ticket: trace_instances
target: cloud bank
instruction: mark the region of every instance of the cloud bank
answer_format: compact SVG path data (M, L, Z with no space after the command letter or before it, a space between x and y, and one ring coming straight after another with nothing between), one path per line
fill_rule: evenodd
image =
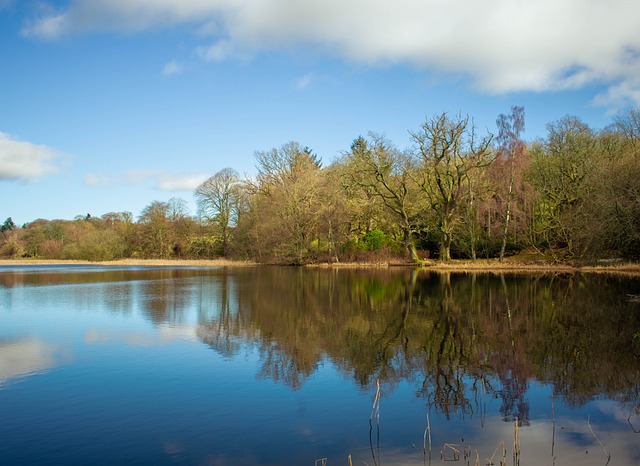
M23 35L48 38L99 31L140 31L185 25L211 36L210 43L199 48L200 57L210 60L221 60L236 56L244 57L267 50L282 49L293 50L308 46L329 56L362 65L406 64L439 72L468 75L477 91L496 94L520 91L550 91L575 89L594 84L603 84L609 88L595 100L598 104L611 105L624 101L640 104L640 4L637 0L484 0L394 0L169 0L72 0L67 9L48 12L25 26Z
M48 174L59 171L55 163L62 157L62 154L44 145L38 145L23 141L18 140L4 133L0 132L0 181L9 180L31 181Z

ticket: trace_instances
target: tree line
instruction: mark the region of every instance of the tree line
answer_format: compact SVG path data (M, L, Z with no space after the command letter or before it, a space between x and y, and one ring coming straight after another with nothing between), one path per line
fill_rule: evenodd
M499 258L527 251L551 260L611 258L640 259L640 107L618 114L607 128L594 130L575 116L566 116L547 125L546 137L528 142L523 139L525 117L524 108L516 106L497 118L497 135L479 131L469 115L443 113L428 118L410 133L412 148L400 151L386 136L372 133L355 138L348 149L326 166L312 149L295 142L255 154L257 176L243 178L232 168L224 168L201 184L194 192L198 214L190 215L184 200L155 201L144 208L137 219L129 212L111 212L100 217L80 216L73 220L36 220L18 228L9 217L1 227L0 257L106 260L132 257L149 258L201 258L224 257L269 263L300 264L322 261L337 262L397 258L418 262L428 257L445 261L455 258Z

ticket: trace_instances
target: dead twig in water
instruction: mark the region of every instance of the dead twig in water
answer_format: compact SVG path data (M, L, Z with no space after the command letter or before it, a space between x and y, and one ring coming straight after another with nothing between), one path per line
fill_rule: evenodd
M441 458L445 461L458 461L460 458L460 451L456 448L454 448L460 445L444 443L444 451L441 452ZM446 455L447 448L448 449L450 449L453 453L453 459L448 459Z
M427 453L427 437L428 439L428 444L429 462L431 461L432 445L431 439L431 435L430 420L428 412L427 415L427 426L425 430L423 442L423 450L425 457Z
M372 422L372 420L374 416L374 413L377 413L377 423L379 427L380 405L380 392L381 392L379 379L376 381L377 385L377 389L373 404L371 413L370 418L370 425Z
M496 447L490 459L487 459L487 465L494 465L493 460L496 454L501 447L502 449L502 457L500 463L502 465L506 466L506 449L504 443L504 441L500 441Z
M594 437L597 441L603 450L605 455L606 457L607 455L608 460L606 464L608 464L611 458L611 455L609 454L604 446L600 440L595 433L590 423L590 416L588 416L588 423L587 421L590 430Z
M518 421L517 418L514 424L514 439L513 462L514 466L518 466L519 465L520 453L520 447L519 430Z
M634 423L632 423L631 419L634 414L640 416L640 405L631 411L631 412L628 418L628 422L630 426L634 433L640 433L640 427L638 430L634 425Z
M370 429L369 434L371 451L374 462L374 464L378 464L376 457L376 453L374 449L372 436L373 430L373 425L372 421L373 419L374 413L377 413L377 434L376 449L378 452L378 458L380 455L379 451L380 447L380 396L381 391L380 384L380 380L378 379L376 380L377 386L376 394L374 400L370 417Z
M554 399L553 394L551 398L552 408L552 436L551 455L553 459L555 465L554 447L555 449L555 432L556 428L555 421L555 416Z

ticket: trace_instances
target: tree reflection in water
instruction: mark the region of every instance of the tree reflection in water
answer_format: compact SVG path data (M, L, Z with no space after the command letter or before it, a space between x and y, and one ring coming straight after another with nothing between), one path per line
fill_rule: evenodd
M493 452L496 439L509 439L516 425L528 425L522 451L533 464L549 464L555 452L564 459L557 464L582 464L586 450L599 447L585 423L591 414L595 431L610 452L623 453L630 461L611 460L616 464L637 464L640 453L635 442L640 426L640 305L627 297L640 294L640 279L606 275L556 274L454 274L396 268L363 270L262 267L235 269L57 267L42 274L20 269L0 276L9 329L40 328L42 342L59 333L61 345L68 345L70 328L77 332L79 382L58 372L49 364L26 364L15 352L28 347L8 345L7 378L38 373L17 388L41 386L46 396L36 397L25 390L21 405L5 398L5 409L32 411L46 421L50 410L31 407L41 399L58 409L57 414L81 438L98 437L85 426L110 417L126 442L141 429L125 420L135 416L143 426L154 425L157 433L171 432L171 442L182 442L203 458L213 451L230 464L282 464L283 441L292 463L304 464L311 455L328 456L349 453L356 459L388 464L417 464L423 461L420 444L427 414L435 428L434 445L450 441ZM372 421L369 453L363 431L378 379L381 384L383 422ZM23 424L28 431L33 424L29 417L7 416L5 433ZM68 392L90 402L83 424L78 422L75 399ZM52 347L39 345L32 353L46 362ZM264 436L254 436L253 422L265 423ZM51 439L50 451L62 451L57 442L65 438L46 435ZM24 436L15 451L30 449L30 436ZM132 377L110 380L118 367ZM251 460L237 460L249 442ZM148 448L147 435L134 448ZM109 452L117 437L104 440ZM550 444L551 457L542 458L544 448ZM4 395L21 394L11 386ZM118 386L126 396L113 396ZM206 346L192 343L194 335ZM46 384L53 381L59 395Z
M632 337L640 327L640 312L623 298L630 292L637 292L638 281L615 276L554 274L518 275L433 273L415 270L324 270L301 268L258 268L220 272L225 278L215 282L216 312L199 322L199 338L223 354L237 352L240 339L254 341L262 354L260 374L298 389L325 359L331 361L364 390L373 391L376 379L381 381L386 392L405 379L415 384L417 397L423 399L427 407L447 415L470 415L483 409L481 401L490 396L501 400L500 413L505 421L529 424L528 388L530 379L553 385L555 394L576 405L602 395L636 406L640 399L639 342Z

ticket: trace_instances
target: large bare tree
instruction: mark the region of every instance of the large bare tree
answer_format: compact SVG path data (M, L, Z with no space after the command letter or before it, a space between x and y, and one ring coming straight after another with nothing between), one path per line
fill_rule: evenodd
M252 187L255 215L255 238L258 249L258 257L263 260L300 264L310 260L318 238L318 227L324 203L322 185L322 172L320 159L308 147L304 147L296 142L290 142L280 147L267 151L256 152L258 176Z
M475 171L490 164L494 158L491 144L493 136L489 134L478 139L474 125L468 116L457 115L453 117L443 113L432 118L427 118L417 131L410 133L417 147L416 159L419 166L414 178L425 195L426 203L436 216L440 233L440 260L447 261L451 259L452 235L456 224L460 202L466 194L468 181Z

